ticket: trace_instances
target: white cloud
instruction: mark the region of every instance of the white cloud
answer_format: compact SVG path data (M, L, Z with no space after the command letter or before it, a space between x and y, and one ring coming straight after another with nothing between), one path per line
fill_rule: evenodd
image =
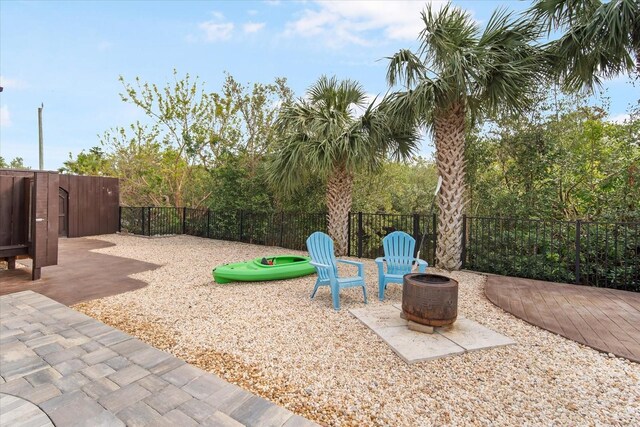
M265 0L265 2L267 5L274 6L279 6L281 4L281 0Z
M11 126L11 122L10 113L8 107L4 105L0 107L0 127L6 128L7 127Z
M264 22L260 23L254 22L248 22L243 25L243 31L246 33L254 33L259 31L263 29L264 28L266 24Z
M224 20L224 16L221 12L217 11L214 11L211 13L214 19L218 21L222 21Z
M311 10L307 9L303 13L302 17L295 21L286 23L285 35L296 37L311 37L323 39L326 44L335 47L339 47L345 44L368 45L369 41L357 35L354 26L348 21L343 19L339 16L325 9L321 10Z
M218 23L211 21L207 21L199 24L199 28L204 32L204 37L205 41L209 42L213 42L230 39L231 35L234 28L234 24L230 22L222 23Z
M213 19L198 24L198 28L202 31L202 39L207 42L215 42L229 39L230 38L235 27L234 23L226 21L223 14L219 12L212 12ZM187 38L191 41L197 40L192 35Z
M425 2L406 0L392 2L370 1L315 1L316 8L306 8L298 19L287 23L285 34L291 36L316 37L322 36L329 44L341 44L350 43L364 45L369 45L380 41L372 38L373 31L382 33L386 39L401 40L415 40L422 28L422 22L419 13L425 9ZM431 0L433 7L441 7L446 1Z
M259 13L258 10L252 9L248 10L247 9L247 14L250 14L248 15L254 16L258 14Z
M5 90L8 89L18 90L27 88L28 87L27 83L22 80L18 79L7 78L6 76L1 76L0 74L0 86L2 86Z

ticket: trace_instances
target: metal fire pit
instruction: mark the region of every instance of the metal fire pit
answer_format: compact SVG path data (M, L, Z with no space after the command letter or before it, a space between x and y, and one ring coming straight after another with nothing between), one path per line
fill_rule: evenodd
M402 311L406 319L418 323L434 327L445 326L454 323L457 317L458 287L458 282L445 276L430 274L418 273L405 275L403 279Z

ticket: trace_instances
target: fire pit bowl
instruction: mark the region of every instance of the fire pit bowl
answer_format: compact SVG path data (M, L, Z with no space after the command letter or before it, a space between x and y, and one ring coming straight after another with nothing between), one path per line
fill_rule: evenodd
M405 319L418 323L434 327L446 326L454 323L457 317L458 287L458 282L445 276L432 274L416 273L404 275L403 280L402 311Z

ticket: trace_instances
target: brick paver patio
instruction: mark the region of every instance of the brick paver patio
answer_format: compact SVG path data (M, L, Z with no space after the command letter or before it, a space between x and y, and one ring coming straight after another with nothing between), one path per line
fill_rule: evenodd
M216 426L311 426L315 424L289 411L153 347L123 332L113 328L35 292L24 291L0 297L0 393L24 399L36 405L58 426L193 426L197 425ZM9 416L4 413L0 415L0 425ZM18 406L15 400L9 399L7 405ZM12 425L26 425L13 420Z
M489 300L501 308L530 323L601 351L614 354L640 363L640 293L602 288L547 282L528 279L492 275L487 278L485 293Z

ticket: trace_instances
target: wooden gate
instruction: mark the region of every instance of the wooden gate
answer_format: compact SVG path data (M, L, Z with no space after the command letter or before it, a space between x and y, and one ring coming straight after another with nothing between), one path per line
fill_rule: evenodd
M59 197L58 234L61 237L68 237L68 209L69 195L67 191L62 188L59 188Z

